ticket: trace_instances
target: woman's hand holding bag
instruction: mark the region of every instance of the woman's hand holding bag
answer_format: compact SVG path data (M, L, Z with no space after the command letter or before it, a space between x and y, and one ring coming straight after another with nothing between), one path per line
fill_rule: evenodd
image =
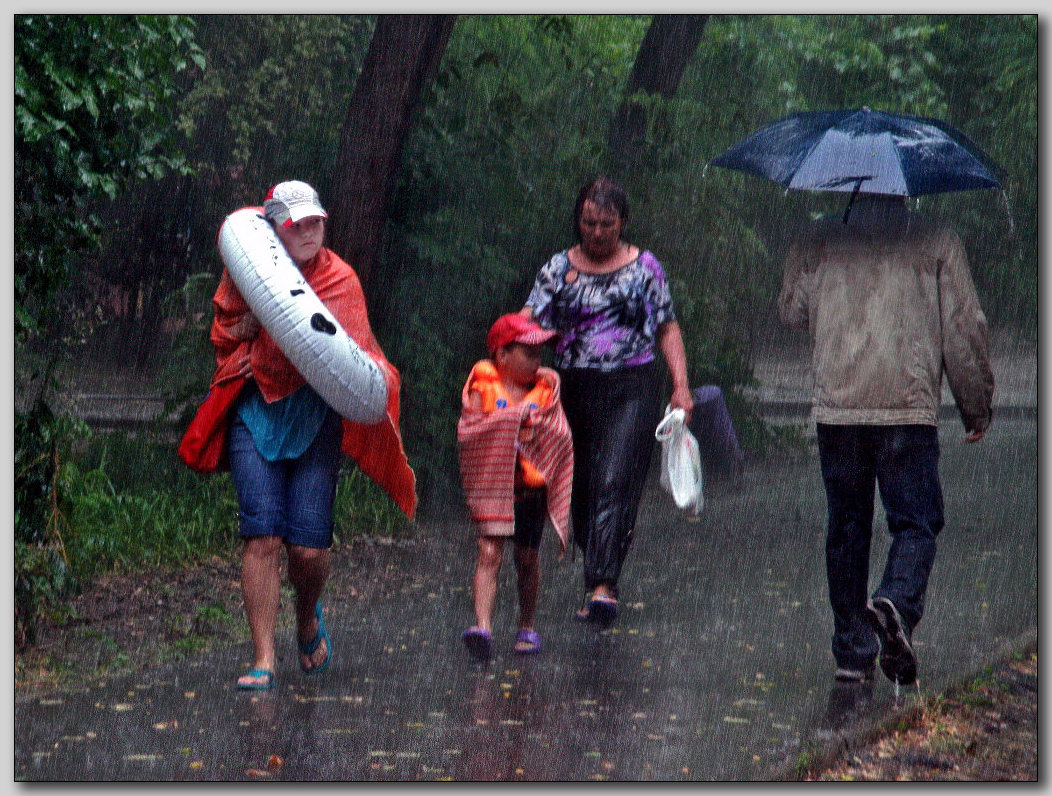
M654 437L662 444L660 484L671 495L678 508L689 511L695 515L699 514L704 506L703 477L698 442L685 424L684 409L667 407L664 419L657 426Z

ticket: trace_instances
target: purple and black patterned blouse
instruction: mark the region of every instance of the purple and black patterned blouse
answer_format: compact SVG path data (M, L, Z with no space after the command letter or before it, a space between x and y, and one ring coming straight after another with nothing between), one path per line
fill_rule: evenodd
M554 365L559 368L591 368L609 371L652 362L659 327L676 319L668 281L658 260L649 250L643 250L635 260L608 274L588 274L572 267L566 251L556 254L541 268L527 302L541 326L561 332L554 349Z

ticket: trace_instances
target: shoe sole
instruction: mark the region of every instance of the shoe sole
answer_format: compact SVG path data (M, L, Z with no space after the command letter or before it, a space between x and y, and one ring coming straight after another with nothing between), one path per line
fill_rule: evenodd
M837 669L834 674L834 678L837 682L844 683L862 683L872 681L872 670L860 671L855 670Z
M877 635L881 645L881 652L879 662L882 671L888 679L900 685L909 685L916 681L917 665L917 658L905 633L897 609L888 601L881 600L867 604L866 614L868 621Z

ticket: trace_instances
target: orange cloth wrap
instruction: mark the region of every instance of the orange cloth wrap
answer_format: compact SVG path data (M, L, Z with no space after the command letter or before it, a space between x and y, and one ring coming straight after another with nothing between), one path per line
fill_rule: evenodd
M343 418L342 452L355 461L362 472L381 487L410 519L414 518L417 502L414 473L408 462L400 432L400 375L384 354L371 329L361 283L353 269L330 249L323 248L313 259L300 268L303 277L353 340L379 364L386 377L388 392L387 414L379 424L362 425ZM180 448L180 454L190 467L203 471L229 469L224 455L216 466L201 466L201 453L192 442L209 434L223 445L230 412L240 390L231 383L246 380L239 373L247 356L255 380L265 400L271 402L288 396L306 382L264 328L253 340L239 340L230 331L250 310L225 267L213 301L215 312L211 335L217 358L217 368L213 376L208 397L198 412L199 417L218 424L215 429L202 431L193 421Z

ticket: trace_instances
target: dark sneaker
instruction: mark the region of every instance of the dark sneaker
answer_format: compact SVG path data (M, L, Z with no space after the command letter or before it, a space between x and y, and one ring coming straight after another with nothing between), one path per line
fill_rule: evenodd
M859 683L871 681L874 673L874 667L870 666L862 669L849 667L837 667L834 673L834 679L839 682L850 683Z
M879 638L881 649L879 659L880 667L888 679L901 685L911 685L916 679L918 660L906 634L903 620L893 603L886 598L876 598L868 603L866 610L867 619Z

